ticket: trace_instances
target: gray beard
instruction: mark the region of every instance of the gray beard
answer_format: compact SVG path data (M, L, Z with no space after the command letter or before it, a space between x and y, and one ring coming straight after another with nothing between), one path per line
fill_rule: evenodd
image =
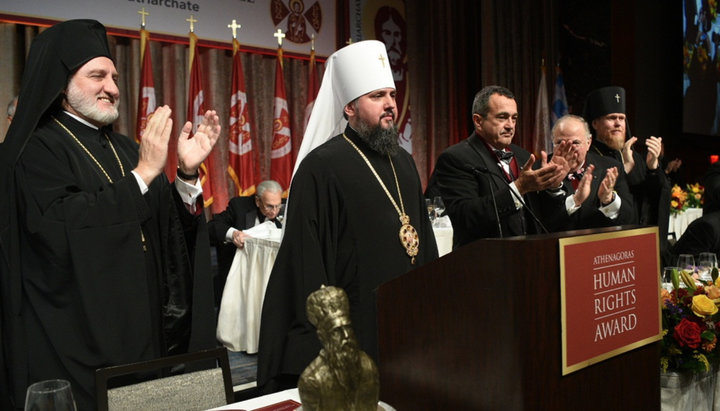
M379 124L374 126L368 124L364 122L360 122L356 131L362 141L363 141L373 150L383 155L388 155L393 156L398 153L400 147L398 141L399 136L398 132L397 125L393 124L390 128L384 129Z

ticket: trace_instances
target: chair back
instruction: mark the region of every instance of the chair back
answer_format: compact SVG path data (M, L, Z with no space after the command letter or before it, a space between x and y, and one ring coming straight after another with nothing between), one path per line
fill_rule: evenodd
M204 410L228 404L234 401L228 356L225 346L217 348L129 364L109 367L96 370L96 387L98 410L103 411L142 410L150 411L169 410ZM112 382L108 384L109 380L140 373L146 378L154 372L158 373L155 379L114 387ZM171 369L176 369L183 365L187 371L181 374L167 376ZM108 389L108 385L114 388Z

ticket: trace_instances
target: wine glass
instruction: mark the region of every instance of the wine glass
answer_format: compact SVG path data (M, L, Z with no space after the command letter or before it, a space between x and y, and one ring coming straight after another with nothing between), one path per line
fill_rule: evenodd
M718 263L716 254L711 252L701 252L698 257L697 267L699 275L701 280L706 281L712 281L712 277L711 275L712 269L718 267Z
M70 384L67 380L57 379L37 382L29 386L26 392L26 398L24 411L76 411L76 406Z
M678 271L678 267L665 267L663 268L662 279L662 287L666 289L670 293L674 288L672 281L672 274L673 270L674 270Z
M443 201L441 197L439 196L435 196L433 200L433 205L435 210L436 216L436 217L440 217L445 210L445 206Z
M428 214L430 221L434 221L435 217L435 211L433 203L431 199L426 198L425 201L426 206Z
M694 274L695 268L695 262L694 258L692 254L679 254L676 265L678 269L690 275Z

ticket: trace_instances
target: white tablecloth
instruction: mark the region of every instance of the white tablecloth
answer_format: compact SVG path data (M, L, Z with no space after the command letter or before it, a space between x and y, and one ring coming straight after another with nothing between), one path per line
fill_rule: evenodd
M690 223L696 219L700 218L703 214L703 208L687 208L684 212L676 214L671 214L669 220L668 233L675 233L675 239L678 240L682 235L685 231L687 227Z
M247 400L212 409L213 410L243 410L250 411L259 408L271 405L288 400L292 400L300 403L300 397L297 388L295 388ZM393 407L380 400L378 410L387 411L396 411Z
M453 239L453 230L452 225L448 216L444 216L434 220L432 226L438 250L438 254L440 257L452 251Z
M250 238L245 241L245 247L237 250L225 284L218 317L217 339L231 351L245 351L252 354L257 352L258 348L259 332L263 300L269 277L281 242L271 240L255 238Z
M688 410L697 411L714 411L720 409L720 377L717 371L701 375L693 375L674 373L665 373L661 374L661 411L684 411Z

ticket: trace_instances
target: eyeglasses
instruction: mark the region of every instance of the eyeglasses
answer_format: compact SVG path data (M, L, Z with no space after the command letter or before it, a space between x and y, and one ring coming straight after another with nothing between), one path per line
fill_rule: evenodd
M263 204L263 209L266 211L272 211L281 209L282 205L283 204L277 205L267 205Z

